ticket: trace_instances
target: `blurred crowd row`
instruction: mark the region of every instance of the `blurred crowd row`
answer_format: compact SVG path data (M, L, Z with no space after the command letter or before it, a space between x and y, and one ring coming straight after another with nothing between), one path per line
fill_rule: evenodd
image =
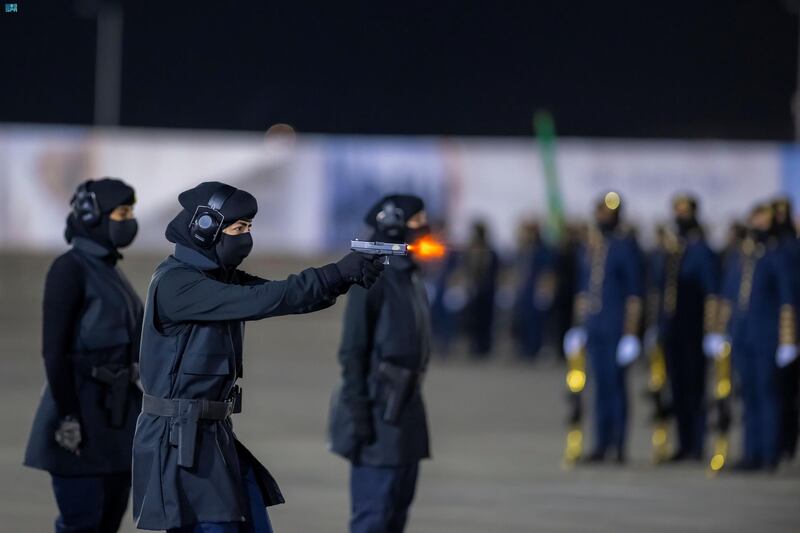
M656 227L652 246L646 250L640 247L637 228L625 223L623 198L614 191L599 198L590 223L541 224L533 220L520 224L516 253L504 256L494 248L486 222L474 222L469 242L461 249L451 247L444 260L426 265L436 351L443 358L453 351L454 343L466 340L473 358L490 358L496 342L511 337L517 356L531 361L547 352L570 360L569 370L583 372L577 386L568 376L568 389L578 399L585 381L594 382L594 445L582 459L601 461L609 457L625 462L628 404L625 370L635 361L649 369L654 411L654 458L658 461L702 460L711 457L714 471L726 464L728 431L740 400L744 438L742 456L736 466L743 470L774 469L782 457L794 457L798 430L797 305L800 300L800 251L790 201L784 197L765 200L742 212L742 219L731 224L724 244L716 250L706 239L698 199L687 193L672 198L673 220ZM571 422L580 427L581 404L572 403ZM676 443L668 448L665 435L674 419ZM705 437L710 430L717 435L709 453Z

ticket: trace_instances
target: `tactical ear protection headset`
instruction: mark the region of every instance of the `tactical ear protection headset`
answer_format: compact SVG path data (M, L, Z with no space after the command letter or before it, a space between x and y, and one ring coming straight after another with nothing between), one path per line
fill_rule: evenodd
M395 205L393 202L389 201L384 204L381 211L376 216L376 221L378 229L385 234L391 236L396 236L405 227L405 214L403 210Z
M212 195L208 201L208 205L204 206L198 206L189 224L189 232L193 242L202 248L207 249L214 245L222 228L225 218L220 211L225 203L234 193L237 189L223 183Z
M102 213L95 193L88 190L88 182L84 182L77 189L71 200L71 206L74 216L85 225L90 226L96 225L101 219Z

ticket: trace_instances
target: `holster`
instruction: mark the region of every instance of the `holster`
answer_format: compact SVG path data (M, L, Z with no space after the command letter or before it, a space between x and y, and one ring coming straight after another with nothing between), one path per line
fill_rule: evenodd
M222 421L227 420L232 414L241 412L241 388L235 385L228 400L224 401L215 401L204 399L178 399L160 398L143 394L142 412L151 415L170 418L169 437L169 443L178 448L178 457L177 462L180 467L190 468L194 466L196 445L199 425L200 420Z
M377 370L385 405L382 417L385 422L392 424L397 423L404 409L420 384L423 374L382 360L379 365Z
M108 365L106 366L95 366L91 368L91 377L97 381L106 385L106 392L104 404L109 413L109 422L111 427L116 428L122 427L126 414L128 403L128 388L132 381L132 369L128 366Z

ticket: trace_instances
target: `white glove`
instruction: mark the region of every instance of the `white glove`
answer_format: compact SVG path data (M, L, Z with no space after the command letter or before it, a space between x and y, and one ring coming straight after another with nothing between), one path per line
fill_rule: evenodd
M563 345L564 351L567 357L570 358L577 356L584 347L585 347L587 339L587 334L585 328L581 327L573 327L566 332L563 341Z
M616 359L619 366L623 367L627 366L638 358L641 352L641 343L639 339L636 335L628 334L623 336L619 342L617 349Z
M798 350L796 345L792 344L783 344L778 347L776 354L776 363L779 368L783 368L792 363L798 357Z
M654 349L658 341L658 330L656 326L651 326L645 331L644 338L644 347L648 352Z
M706 357L710 359L718 359L721 355L723 346L728 340L725 335L718 333L707 333L703 339L703 351Z

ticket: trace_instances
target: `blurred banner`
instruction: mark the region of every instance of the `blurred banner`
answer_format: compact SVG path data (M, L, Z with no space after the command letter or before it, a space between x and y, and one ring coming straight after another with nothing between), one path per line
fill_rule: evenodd
M368 206L386 192L413 192L426 198L434 220L445 222L453 240L465 240L471 221L483 218L500 248L513 247L516 228L523 219L546 217L545 183L540 156L533 139L320 136L135 129L94 129L78 127L8 125L0 127L0 247L19 249L63 249L62 234L70 197L77 184L88 177L120 176L137 189L140 234L132 250L168 250L163 228L178 211L177 194L203 180L222 180L252 192L260 201L254 236L257 251L302 255L345 250L351 237L367 237L361 221ZM701 198L701 218L718 241L731 221L743 215L755 201L785 192L800 201L800 150L775 143L561 139L556 157L566 216L572 220L586 220L599 194L612 189L622 193L627 221L639 224L642 239L648 241L655 223L669 220L670 198L677 192L692 192Z

